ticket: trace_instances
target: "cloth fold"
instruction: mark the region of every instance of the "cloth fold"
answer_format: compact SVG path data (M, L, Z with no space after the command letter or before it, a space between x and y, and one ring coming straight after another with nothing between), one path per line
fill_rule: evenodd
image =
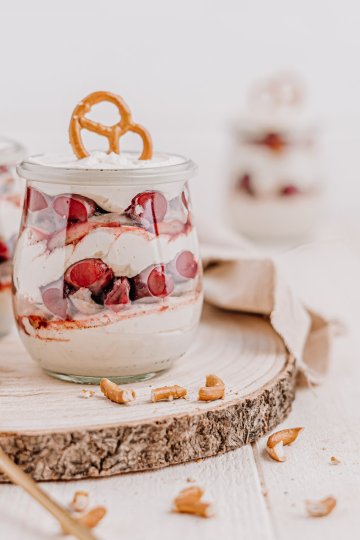
M268 317L271 324L283 341L288 351L296 359L298 367L306 376L311 383L318 384L322 379L328 367L333 332L330 321L312 309L308 309L289 286L277 263L275 258L260 253L247 241L226 228L212 227L207 224L200 224L199 231L204 272L205 301L222 309L245 312Z

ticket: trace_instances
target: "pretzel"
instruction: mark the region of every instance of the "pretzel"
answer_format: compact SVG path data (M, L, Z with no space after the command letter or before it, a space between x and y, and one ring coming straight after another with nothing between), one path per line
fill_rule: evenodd
M120 154L120 149L119 139L126 133L131 132L138 134L142 138L143 146L143 150L139 159L144 160L152 158L152 141L149 132L141 125L133 122L131 112L128 106L120 96L109 92L99 91L89 95L80 102L75 108L72 114L69 127L69 137L70 143L75 154L79 159L90 156L84 146L81 133L83 129L99 134L107 138L109 143L108 153L113 152ZM85 115L90 112L92 106L105 101L114 104L118 109L120 116L120 120L115 124L111 126L107 126L89 119Z
M301 80L291 73L283 72L284 73L279 73L268 79L258 81L250 91L249 98L250 102L255 106L262 105L269 105L273 107L291 107L298 106L304 100L304 88Z

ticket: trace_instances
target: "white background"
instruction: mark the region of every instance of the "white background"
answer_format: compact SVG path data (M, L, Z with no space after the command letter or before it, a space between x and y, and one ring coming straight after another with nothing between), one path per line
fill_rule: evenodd
M81 98L94 90L105 89L121 94L131 106L136 119L151 130L156 149L183 153L195 159L200 166L200 174L192 186L197 211L211 213L216 206L219 193L226 182L225 168L231 140L229 125L243 105L249 85L258 77L270 74L275 70L291 68L303 76L307 84L309 108L323 128L324 171L328 188L328 211L356 210L360 196L359 122L360 118L360 69L358 63L360 44L360 9L357 1L305 0L248 0L215 2L199 0L99 1L87 0L54 2L36 0L8 1L0 0L0 48L1 54L0 133L23 141L30 153L67 149L67 128L72 109Z

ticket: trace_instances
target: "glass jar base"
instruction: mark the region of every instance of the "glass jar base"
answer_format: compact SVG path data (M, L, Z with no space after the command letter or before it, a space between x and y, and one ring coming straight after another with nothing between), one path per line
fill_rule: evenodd
M66 374L54 372L49 370L43 370L46 374L54 378L59 379L63 381L75 383L80 384L88 384L99 385L102 378L107 378L113 382L117 384L127 384L136 382L140 382L144 381L149 380L160 374L163 371L156 372L152 372L131 376L105 376L107 375L97 377L77 375Z

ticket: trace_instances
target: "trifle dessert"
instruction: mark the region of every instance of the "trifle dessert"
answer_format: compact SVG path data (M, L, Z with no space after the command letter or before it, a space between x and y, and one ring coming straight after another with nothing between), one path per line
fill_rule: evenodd
M236 139L231 174L231 184L227 208L232 224L241 232L260 239L284 239L304 236L313 228L321 213L323 192L319 167L319 160L316 129L312 121L307 118L303 104L303 89L300 81L293 77L282 75L259 83L251 92L247 111L242 116L235 127Z
M11 302L11 286L12 258L16 239L18 234L21 217L22 201L23 192L22 183L16 174L15 167L16 163L23 157L24 150L22 146L14 141L0 138L0 337L8 333L13 325L13 316Z
M74 111L70 127L70 139L77 158L48 155L30 157L18 167L19 174L28 181L21 229L14 260L14 307L20 335L30 355L51 375L71 381L97 383L103 376L119 383L148 378L167 368L188 349L199 322L202 306L201 265L187 182L197 170L192 160L173 154L153 153L150 136L143 127L133 123L130 112L120 97L106 93L94 93L84 99ZM92 106L104 100L112 102L120 109L121 121L114 126L108 127L94 123L84 115ZM91 129L109 138L109 152L86 152L81 139L81 129ZM119 153L118 138L127 131L133 131L142 137L145 147L141 156L131 152Z

